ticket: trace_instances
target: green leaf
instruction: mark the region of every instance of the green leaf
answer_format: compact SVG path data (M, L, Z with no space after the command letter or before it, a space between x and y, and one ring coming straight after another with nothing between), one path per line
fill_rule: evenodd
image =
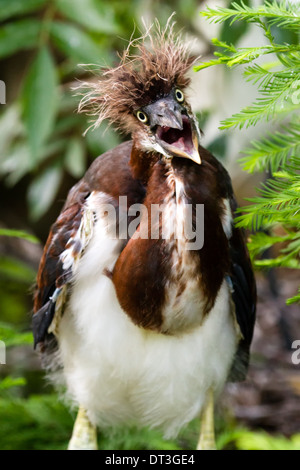
M11 324L4 322L0 322L0 339L4 342L6 347L17 346L28 344L32 344L33 340L32 332L20 332L18 328Z
M89 30L92 31L105 34L116 34L120 31L115 19L115 11L112 5L107 2L100 3L99 1L91 0L85 0L84 2L81 0L56 0L56 6L61 13L71 20L79 23Z
M41 22L37 20L33 19L26 19L22 20L19 20L9 24L5 25L0 28L0 59L7 57L19 51L28 49L35 48L38 42L40 31L41 26Z
M23 129L22 122L21 124L20 108L15 102L6 107L5 111L1 114L0 119L0 136L1 134L0 142L0 165L2 165L3 156L4 156L6 152L10 153L12 143L16 137L22 135Z
M268 249L274 245L278 243L288 242L288 241L293 239L294 235L293 233L281 236L275 236L274 234L270 235L264 232L258 232L251 235L249 240L248 247L250 251L252 256L256 256L260 254Z
M62 176L62 168L56 166L48 168L37 177L33 181L29 186L27 195L29 204L30 216L32 220L36 220L42 216L48 209L51 205L54 200L61 182Z
M5 256L0 256L0 278L7 280L13 280L16 284L16 282L30 285L33 281L36 274L35 270L23 262L17 259L11 257Z
M16 386L22 386L26 385L26 379L23 377L14 378L10 376L6 376L3 380L0 380L0 391L6 390Z
M267 86L261 92L261 96L251 105L244 108L238 113L233 114L231 117L221 121L220 130L227 129L234 127L237 127L241 129L245 126L256 125L258 121L263 119L267 121L271 120L276 114L278 108L283 108L286 102L291 95L291 87L290 82L283 81L281 82L277 81L276 86L274 85L272 92L272 94Z
M230 25L236 21L243 20L246 22L259 22L263 18L268 18L271 24L276 25L282 28L293 29L299 32L300 22L300 12L299 5L295 3L294 5L290 2L281 1L283 2L272 1L274 2L265 1L263 5L253 7L249 7L242 1L240 2L235 2L231 3L231 8L226 8L220 7L210 8L208 7L205 11L201 11L200 15L209 19L215 23L221 23L228 20L231 20Z
M72 416L68 410L59 401L57 395L31 395L25 399L21 399L17 397L0 398L0 412L1 426L0 433L1 449L32 449L39 450L65 449L72 429Z
M64 134L65 133L71 133L72 130L76 131L79 124L82 119L82 117L77 114L73 114L76 105L75 105L70 109L71 113L57 120L55 124L54 133L55 135L60 136ZM78 105L78 100L76 104Z
M10 150L7 154L3 156L3 160L1 163L0 174L7 175L5 181L8 186L14 186L18 181L22 179L24 175L32 169L33 165L29 148L27 142L21 142L17 141L16 144L11 146Z
M293 269L300 269L300 263L295 259L290 257L284 256L279 256L274 259L256 260L253 265L257 268L261 269L266 268L270 269L271 268L277 268L277 267Z
M24 120L27 131L29 143L33 161L36 161L39 154L44 143L51 131L54 123L57 106L57 79L55 65L48 49L44 46L38 53L29 70L23 92L23 108Z
M287 299L286 303L287 305L291 305L291 304L299 302L300 304L300 287L298 290L298 294L297 294L294 296L288 299Z
M42 152L39 157L39 162L41 162L50 158L63 154L67 145L68 141L69 140L65 137L60 138L56 136L53 131L53 139L49 142L46 143L44 147Z
M85 138L87 145L89 151L93 157L96 157L107 151L112 148L115 147L121 143L120 137L111 127L107 127L103 122L98 128L91 130L86 134Z
M252 63L243 71L244 78L257 86L258 96L254 102L229 118L221 122L220 129L241 128L255 125L262 120L268 121L272 119L274 123L272 130L259 140L252 141L252 146L243 152L245 156L242 160L245 169L250 172L259 171L269 172L271 178L261 185L257 197L247 199L251 204L237 211L242 214L234 219L236 226L262 231L251 236L251 241L248 245L251 256L255 266L261 268L284 267L292 269L300 269L299 255L300 251L300 164L299 149L300 127L299 123L300 85L300 46L299 39L300 17L300 2L275 1L266 1L256 7L248 7L242 0L238 3L232 1L229 8L217 7L208 9L200 14L215 23L230 22L231 29L239 20L242 28L248 23L254 23L261 29L270 44L257 47L233 47L226 43L232 41L230 31L227 37L221 36L221 40L215 39L211 41L219 48L215 53L216 58L200 64L195 71L218 64L233 67L247 63ZM278 243L273 259L257 259L263 252ZM276 61L258 64L256 60L267 54L276 55ZM299 293L286 302L290 303L299 301L300 297ZM283 29L294 34L276 34ZM266 439L263 435L263 448L266 448Z
M107 52L95 41L87 34L77 27L68 23L56 21L52 23L50 30L51 37L58 48L69 58L78 63L88 63L105 65L103 63L109 63L110 59Z
M298 450L300 443L300 434L296 434L292 436L288 439L283 436L273 436L263 431L257 432L245 430L239 434L235 440L235 444L239 450Z
M15 237L27 240L33 243L39 243L39 240L35 236L24 231L19 230L7 229L0 228L0 236L6 236Z
M281 132L277 131L272 133L267 133L265 137L260 140L251 141L251 146L242 152L246 156L239 160L243 165L243 169L251 173L255 171L264 171L269 167L273 174L281 165L285 165L290 157L299 153L300 147L300 124L296 123L290 123L288 127L283 127Z
M197 72L209 67L221 64L222 63L222 59L220 58L218 59L212 59L208 61L204 62L199 65L193 67L194 71Z
M64 160L65 168L73 177L78 178L82 176L84 172L86 167L85 156L85 149L81 139L76 137L70 139L66 152Z
M236 44L237 42L243 34L247 31L249 27L248 23L244 22L235 22L231 25L229 20L222 25L221 33L220 31L220 36L221 40L228 42L231 42Z
M47 0L0 0L0 21L6 20L12 17L26 14L37 10L44 6L47 2Z

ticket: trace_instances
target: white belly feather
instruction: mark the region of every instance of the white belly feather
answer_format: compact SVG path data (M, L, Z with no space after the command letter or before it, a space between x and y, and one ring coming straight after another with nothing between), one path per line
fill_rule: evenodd
M59 343L60 357L64 367L63 372L69 395L74 401L87 409L90 419L101 427L122 424L131 424L157 426L161 427L167 436L176 434L180 428L199 414L205 400L207 391L211 386L217 394L223 387L237 346L237 338L230 308L228 285L224 282L220 290L213 309L201 325L189 332L179 335L165 335L145 330L134 325L121 308L117 299L112 281L102 273L105 267L112 268L118 256L120 241L109 239L105 236L105 228L100 217L94 228L94 233L84 255L80 260L80 268L76 271L74 288L70 300L69 305L62 318L59 330ZM189 304L188 291L185 298L181 300Z

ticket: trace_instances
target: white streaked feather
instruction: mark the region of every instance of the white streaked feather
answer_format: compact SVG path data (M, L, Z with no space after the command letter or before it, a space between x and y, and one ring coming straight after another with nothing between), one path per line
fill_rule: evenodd
M164 225L167 229L167 248L171 254L172 266L171 270L174 280L169 281L166 287L166 298L163 310L163 321L162 330L169 333L173 333L190 329L201 324L203 320L203 316L201 313L204 303L203 294L199 288L199 279L195 276L196 266L196 261L193 256L193 252L185 248L189 241L186 237L184 228L187 224L187 201L185 196L184 185L180 178L176 177L171 170L166 180L171 190L166 202L162 220L168 222Z
M93 211L89 207L89 200L95 196L95 193L91 193L83 210L80 225L75 235L71 236L67 243L68 247L61 253L60 258L62 265L62 269L67 272L67 271L71 271L71 282L79 263L79 261L91 238L92 238L95 219ZM67 287L66 285L61 288L56 289L52 298L55 303L55 312L51 323L48 328L48 333L53 333L56 337L58 334L59 326L64 310L67 297ZM77 249L78 245L81 249Z
M222 202L224 209L222 217L222 223L223 229L228 239L232 236L232 228L233 220L232 213L229 200L224 198L223 200L222 198Z
M103 273L104 268L112 269L122 247L122 241L107 237L109 228L101 215L103 198L100 194L92 196L89 202L89 208L96 213L97 220L94 226L93 235L79 263L80 268L76 271L73 290L68 307L61 321L58 338L60 351L60 359L64 367L63 372L69 396L76 403L85 407L92 422L102 427L123 424L147 425L162 428L167 436L176 434L180 428L199 414L205 401L207 390L212 387L216 395L223 388L237 345L237 341L233 318L230 310L229 291L226 281L222 285L212 310L199 327L180 335L165 335L145 330L134 325L119 305L113 284Z
M95 193L91 193L83 210L80 225L77 231L74 236L70 237L67 244L70 246L61 253L60 258L63 264L63 270L67 271L71 269L74 273L82 254L87 246L93 234L94 219L94 215L93 211L89 207L89 200L94 197ZM78 243L80 248L79 252L74 249Z

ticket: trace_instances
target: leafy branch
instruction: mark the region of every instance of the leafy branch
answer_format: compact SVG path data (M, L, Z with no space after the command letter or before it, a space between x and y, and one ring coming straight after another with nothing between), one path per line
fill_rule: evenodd
M252 141L252 148L243 150L244 157L240 160L243 165L243 169L252 173L255 171L265 171L268 167L273 174L280 166L285 166L291 156L295 156L300 151L300 123L290 123L289 127L283 126L282 131L277 131L272 134L268 132L267 136L259 140Z
M261 19L268 19L270 24L286 29L299 31L300 25L299 10L297 5L292 5L290 2L288 6L286 1L282 1L278 3L273 1L273 2L266 1L265 4L258 7L248 7L242 0L240 3L234 2L231 5L232 8L224 8L220 7L212 8L208 8L200 14L215 23L221 23L227 20L231 20L231 24L240 20L252 23L260 23Z
M261 56L275 53L278 54L283 54L289 52L300 53L300 46L296 45L291 46L281 45L252 47L235 49L235 47L217 39L218 38L213 38L212 41L213 45L217 47L222 47L228 51L228 55L218 52L213 53L217 58L201 64L194 67L195 71L199 71L214 65L224 64L230 68L234 66L243 64L248 63Z
M236 220L237 226L259 231L251 235L249 249L255 266L260 268L285 267L300 270L300 159L299 155L300 143L300 52L299 35L294 37L293 43L283 39L285 31L281 31L282 42L276 44L272 33L275 28L292 32L300 32L300 5L284 1L278 2L274 0L258 7L249 7L243 3L232 3L230 8L208 8L200 14L215 24L230 21L231 25L237 21L252 23L262 29L269 44L259 47L240 48L217 39L211 40L218 49L215 53L215 58L201 64L195 69L199 70L220 64L229 68L247 64L243 74L246 81L250 81L258 87L258 96L254 102L237 113L221 122L220 129L241 128L255 125L259 122L272 120L278 130L250 143L251 147L244 150L241 162L244 169L250 172L264 171L270 176L261 186L256 197L248 199L250 204L240 210ZM271 259L261 258L261 254L278 244L279 254ZM276 60L268 63L257 63L256 59L275 53ZM287 300L289 304L300 300L300 289L295 296Z

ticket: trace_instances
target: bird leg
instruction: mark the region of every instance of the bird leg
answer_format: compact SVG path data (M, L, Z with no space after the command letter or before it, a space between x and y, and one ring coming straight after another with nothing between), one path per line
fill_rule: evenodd
M214 431L214 395L212 389L209 389L208 394L207 401L203 409L201 419L201 428L199 440L197 446L197 450L216 450L216 447Z
M68 446L68 450L97 450L97 433L96 428L90 421L84 408L80 406L78 412L75 423L73 429L72 436Z

